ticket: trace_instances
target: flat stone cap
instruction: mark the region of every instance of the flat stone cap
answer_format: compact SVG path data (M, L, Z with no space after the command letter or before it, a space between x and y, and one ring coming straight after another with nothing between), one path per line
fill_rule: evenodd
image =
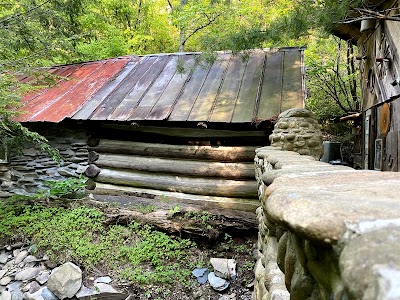
M310 111L306 109L296 108L292 108L281 113L278 117L278 119L292 117L314 117L314 114Z
M271 220L305 238L322 244L337 244L346 229L346 224L377 220L400 218L400 173L368 171L342 170L333 171L283 174L279 177L267 188L264 206L265 212Z
M344 282L353 299L375 300L378 299L399 299L400 293L400 255L399 251L400 237L400 227L395 225L389 225L387 228L379 229L368 232L349 241L342 251L339 262L342 276ZM400 220L393 220L394 223L399 223Z

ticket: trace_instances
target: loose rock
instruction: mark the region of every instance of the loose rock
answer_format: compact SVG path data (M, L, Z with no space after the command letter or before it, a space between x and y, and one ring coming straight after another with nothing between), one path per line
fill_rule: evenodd
M196 269L192 271L192 273L196 278L199 284L205 284L207 281L208 276L209 272L208 268L202 268L200 269Z
M34 278L40 273L41 269L42 268L36 267L30 267L32 268L28 268L21 271L15 275L15 280L20 281L27 281Z
M215 258L211 258L210 261L214 269L215 275L222 278L230 280L230 279L235 280L236 278L236 261L233 259Z
M108 276L104 276L106 277L101 277L97 278L94 282L94 284L101 283L105 283L107 284L111 282L113 280Z
M226 280L222 278L216 276L214 272L210 272L208 275L208 280L213 289L214 289L218 291L223 291L229 287L229 282Z
M8 291L6 290L2 292L0 296L0 300L11 300L11 293Z
M66 298L72 298L79 290L81 286L82 282L82 272L79 267L70 262L67 262L59 267L53 270L53 271L49 277L47 284L47 287L58 297L62 300Z

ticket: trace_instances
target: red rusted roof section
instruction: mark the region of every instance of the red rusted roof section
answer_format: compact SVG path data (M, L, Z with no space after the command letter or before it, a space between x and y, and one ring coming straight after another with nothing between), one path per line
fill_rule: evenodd
M296 48L284 48L275 51L257 50L249 52L249 57L245 60L228 52L219 53L216 61L211 65L198 65L198 53L187 53L124 57L61 67L50 69L56 74L65 77L69 80L62 80L54 87L23 97L25 114L19 116L19 121L30 122L40 121L59 122L66 118L81 120L140 121L196 121L230 123L251 123L255 118L268 119L289 108L304 107L304 81L303 50ZM178 64L186 65L186 69L183 73L178 71Z
M88 101L107 83L115 77L126 65L132 59L128 57L109 59L99 61L56 67L49 69L49 72L62 77L57 84L47 89L43 89L32 94L25 95L22 100L24 104L22 108L23 113L16 119L21 122L33 122L37 121L52 122L58 122L71 117ZM30 79L24 79L26 82Z

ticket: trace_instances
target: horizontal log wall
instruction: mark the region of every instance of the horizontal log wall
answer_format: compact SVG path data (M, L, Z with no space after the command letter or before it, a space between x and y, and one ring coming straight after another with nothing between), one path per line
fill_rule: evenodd
M102 139L98 141L90 141L91 145L89 154L89 158L92 165L88 169L87 176L93 177L96 182L122 188L128 187L196 195L242 199L257 199L257 187L255 179L254 162L255 147L231 147L221 146L217 147L207 146L178 145L147 143L128 141Z

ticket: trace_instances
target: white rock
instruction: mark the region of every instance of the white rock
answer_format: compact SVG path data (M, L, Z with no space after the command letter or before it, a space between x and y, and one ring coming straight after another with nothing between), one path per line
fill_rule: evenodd
M14 248L13 253L14 258L18 256L21 251L20 249L15 249Z
M41 272L41 268L39 267L33 267L22 270L15 275L15 280L20 281L27 281L34 278Z
M236 261L233 259L215 258L211 258L210 261L214 269L215 275L222 278L230 280L231 279L236 279Z
M8 291L6 290L2 292L0 296L0 300L11 300L11 293Z
M47 282L47 286L59 299L71 298L78 292L81 287L82 283L82 272L79 267L74 264L70 262L68 262L53 270Z
M101 277L97 278L94 282L94 284L101 283L105 283L107 284L111 282L113 280L108 276L104 276L106 277Z
M43 271L36 277L36 281L43 285L43 284L47 282L50 275L50 271Z
M103 283L98 283L94 285L95 289L100 293L120 293L116 290L110 285Z
M11 282L11 283L7 285L7 290L11 292L15 290L19 289L22 283L21 281L15 281Z
M0 270L0 280L8 271L8 269L2 269L4 270Z
M12 280L12 277L8 276L4 277L0 280L0 285L5 286L9 284Z
M10 291L11 295L11 299L14 300L23 300L23 294L19 288L16 289L12 291Z
M24 259L25 264L26 263L36 262L41 261L35 257L36 256L30 255L28 256Z
M9 254L5 251L1 251L3 252L0 252L0 262L1 264L5 264L7 262Z
M21 287L21 291L26 292L33 293L40 289L40 285L35 281L32 281L22 286Z
M58 298L46 287L42 287L37 291L33 293L29 293L29 292L23 294L24 299L29 300L58 300Z
M229 286L229 282L226 280L222 278L216 276L214 272L210 272L208 275L208 280L213 289L217 290L218 291L222 291L228 288Z
M79 299L85 299L89 298L90 300L90 297L98 293L99 292L93 289L88 288L82 284L82 286L81 288L75 296Z
M17 265L21 263L28 255L29 254L27 250L24 250L20 252L16 255L15 260L14 264L15 263Z

